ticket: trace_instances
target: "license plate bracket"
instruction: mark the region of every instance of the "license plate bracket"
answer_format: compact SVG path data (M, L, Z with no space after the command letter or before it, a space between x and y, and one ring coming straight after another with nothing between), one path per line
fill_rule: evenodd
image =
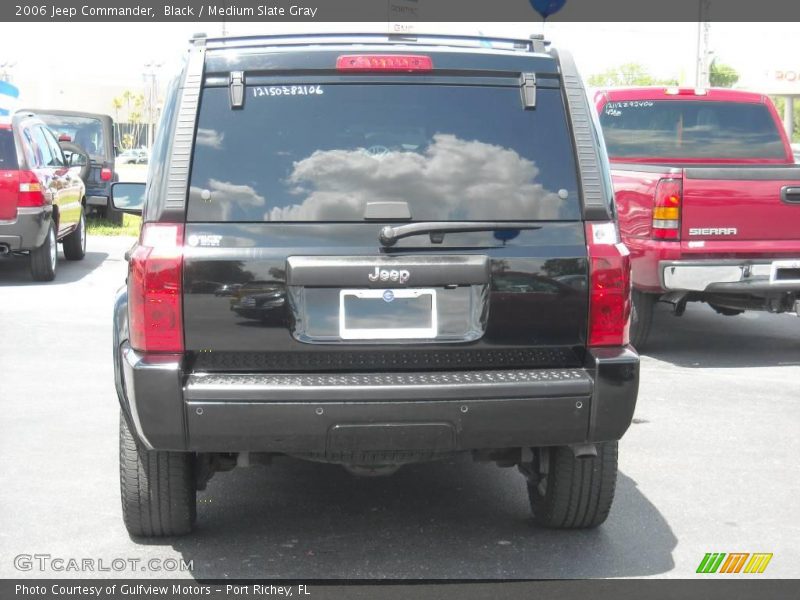
M339 334L342 340L386 340L409 339L434 339L438 333L437 310L437 295L435 289L341 289L339 296Z

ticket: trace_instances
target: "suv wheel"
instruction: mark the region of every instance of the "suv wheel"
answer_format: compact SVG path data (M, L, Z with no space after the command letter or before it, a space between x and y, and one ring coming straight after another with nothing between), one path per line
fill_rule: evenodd
M30 268L33 279L37 281L52 281L55 277L58 256L58 252L54 221L51 220L43 244L30 252Z
M125 416L121 412L119 429L120 453L120 480L123 520L130 535L140 537L157 537L187 534L191 531L196 518L196 497L193 455L189 453L146 450L130 431Z
M634 289L632 292L632 303L630 333L630 343L638 350L642 350L645 346L650 333L653 318L654 308L657 299L655 295L642 292Z
M111 201L109 198L109 206L105 210L105 216L110 223L117 226L122 226L124 213L121 211L116 210L110 206Z
M86 228L84 212L82 210L77 228L64 239L63 244L64 255L67 260L83 260L86 250Z
M618 446L616 441L596 444L597 456L577 458L570 447L541 448L535 451L534 462L530 470L522 470L528 477L528 493L535 523L544 527L564 529L592 528L601 525L606 519L613 501L617 476L617 462Z

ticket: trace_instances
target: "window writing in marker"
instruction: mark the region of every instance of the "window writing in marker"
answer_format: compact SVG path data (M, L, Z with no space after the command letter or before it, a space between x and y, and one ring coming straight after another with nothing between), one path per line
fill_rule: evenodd
M301 96L322 95L324 91L321 85L289 85L287 86L255 86L251 88L253 97L282 96Z

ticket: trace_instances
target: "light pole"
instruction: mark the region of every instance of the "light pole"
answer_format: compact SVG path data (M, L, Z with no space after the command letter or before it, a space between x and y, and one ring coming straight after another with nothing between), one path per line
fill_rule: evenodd
M709 13L711 4L710 0L698 0L698 20L696 54L696 63L695 88L706 88L709 84L709 42L710 32Z
M148 126L148 149L153 147L154 132L156 120L156 108L158 105L158 71L164 63L151 61L144 65L145 69L144 76L147 82L146 93L146 99Z

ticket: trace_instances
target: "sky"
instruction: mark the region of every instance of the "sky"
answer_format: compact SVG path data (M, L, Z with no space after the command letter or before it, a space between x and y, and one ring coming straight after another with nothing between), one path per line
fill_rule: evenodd
M0 74L5 63L11 63L12 81L43 77L61 77L68 68L70 76L88 84L101 81L141 88L146 63L164 64L160 74L165 81L170 65L175 64L186 49L186 42L193 32L204 31L210 35L220 35L222 23L185 22L181 23L0 23ZM543 31L554 44L572 50L584 77L627 62L640 62L657 78L676 78L693 83L697 34L697 23L549 23L534 22L530 23L417 23L419 32L436 31L450 33L500 35L523 37ZM769 68L800 69L800 26L796 23L712 23L709 43L719 60L736 68L745 82L751 81L756 87ZM228 34L279 33L326 31L388 31L385 23L304 23L300 24L230 23L226 25ZM58 40L58 50L51 44L30 43L34 40ZM67 65L62 58L69 57Z

